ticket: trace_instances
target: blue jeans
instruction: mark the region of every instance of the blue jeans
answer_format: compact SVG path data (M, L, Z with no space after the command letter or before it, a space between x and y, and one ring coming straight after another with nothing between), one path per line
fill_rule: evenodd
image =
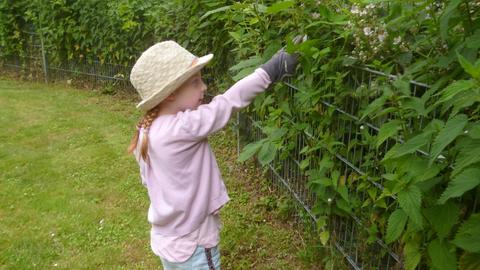
M220 270L220 254L218 246L208 249L207 249L202 246L197 246L197 247L193 254L187 261L179 263L170 262L160 257L164 270Z

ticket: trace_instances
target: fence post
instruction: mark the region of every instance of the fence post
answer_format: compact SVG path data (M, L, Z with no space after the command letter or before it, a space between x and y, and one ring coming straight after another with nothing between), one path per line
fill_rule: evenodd
M44 47L43 36L44 35L40 34L41 47L42 55L42 63L44 75L45 81L45 83L48 83L48 64L46 56L45 48Z

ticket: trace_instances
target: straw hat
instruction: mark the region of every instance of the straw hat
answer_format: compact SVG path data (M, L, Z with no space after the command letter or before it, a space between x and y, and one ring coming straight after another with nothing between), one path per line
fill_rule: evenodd
M142 101L136 107L146 111L154 107L166 98L185 82L189 78L197 72L213 58L213 53L199 58L194 55L173 41L165 41L156 44L147 49L139 58L133 67L130 74L130 80L142 99Z

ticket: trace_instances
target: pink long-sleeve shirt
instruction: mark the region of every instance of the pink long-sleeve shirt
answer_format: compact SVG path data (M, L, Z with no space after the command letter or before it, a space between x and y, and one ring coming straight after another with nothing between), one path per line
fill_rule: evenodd
M150 159L150 167L139 156L139 147L135 154L139 163L142 182L147 188L150 201L150 206L148 212L148 221L152 224L152 237L176 237L177 244L181 236L195 235L207 218L218 211L229 199L227 192L214 155L207 141L207 136L223 128L228 122L233 112L249 105L256 95L264 91L271 82L267 73L259 67L251 74L236 83L223 94L215 96L209 104L200 105L196 110L188 110L169 115L162 115L153 121L148 134L149 139L148 152ZM218 235L218 222L210 222L210 227L216 226ZM205 234L215 232L215 230L204 229ZM198 238L210 238L200 234ZM159 239L151 239L153 244ZM143 129L139 131L142 138Z

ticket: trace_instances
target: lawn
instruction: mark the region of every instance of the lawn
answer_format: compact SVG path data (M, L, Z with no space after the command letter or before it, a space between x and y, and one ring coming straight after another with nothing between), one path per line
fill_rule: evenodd
M146 220L148 201L146 191L140 183L136 161L125 152L134 126L140 115L135 108L133 99L102 94L98 91L74 89L63 85L53 85L19 82L8 79L1 79L0 87L0 197L0 269L161 269L160 261L149 249L149 225ZM240 164L236 162L235 138L229 127L210 138L232 200L222 211L221 253L223 269L317 269L322 259L322 252L314 238L307 233L293 229L290 219L291 203L271 192L269 184L250 163Z

